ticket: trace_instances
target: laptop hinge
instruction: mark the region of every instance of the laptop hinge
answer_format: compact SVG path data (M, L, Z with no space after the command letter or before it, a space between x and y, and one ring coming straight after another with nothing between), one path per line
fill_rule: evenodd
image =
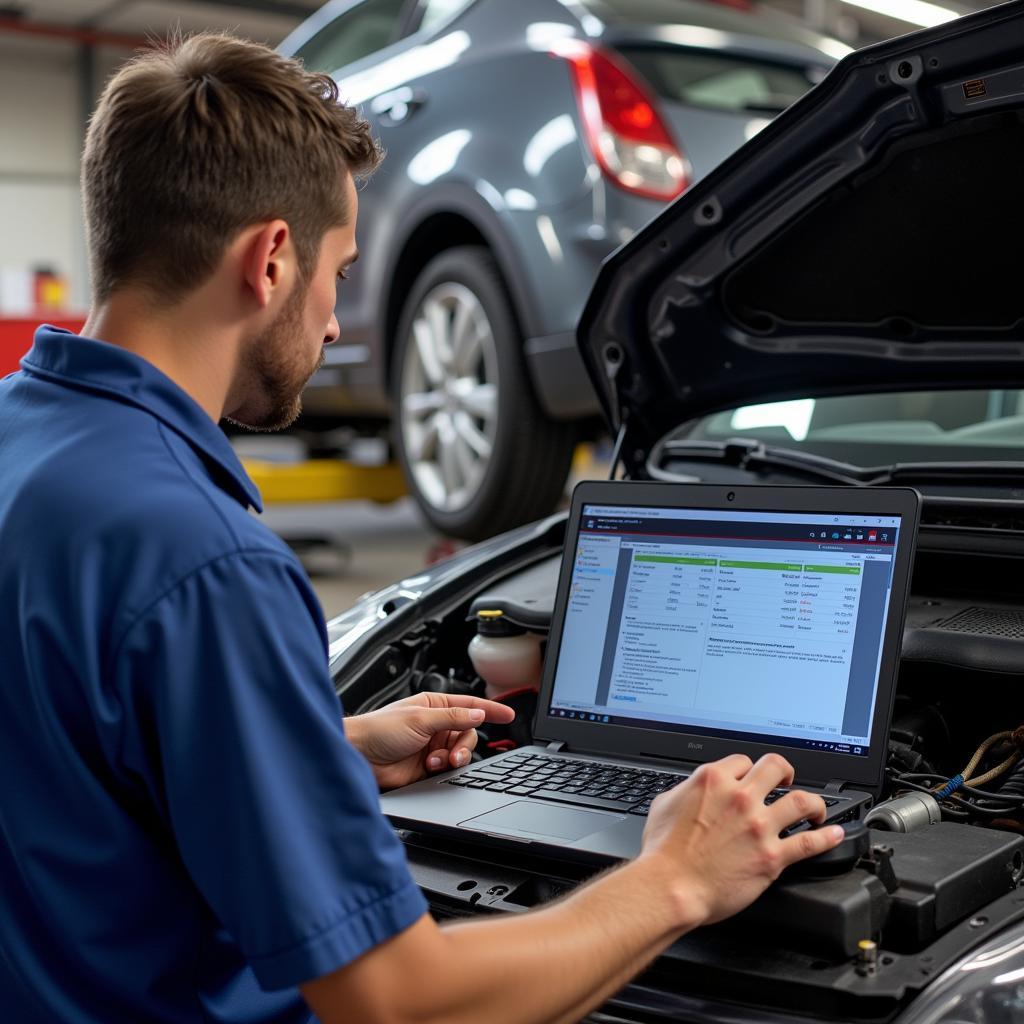
M561 752L565 746L565 742L561 740L552 741L547 744L547 750L553 753Z
M845 780L831 780L824 786L824 792L831 794L840 794L848 784Z

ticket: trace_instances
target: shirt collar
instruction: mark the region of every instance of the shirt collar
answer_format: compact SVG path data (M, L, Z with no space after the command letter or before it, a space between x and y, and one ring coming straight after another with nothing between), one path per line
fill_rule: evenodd
M215 475L217 484L241 502L262 512L261 495L246 472L227 438L204 410L182 389L147 360L121 347L47 325L37 328L33 346L20 362L24 371L62 385L101 394L139 407L154 416L178 434L204 458L224 471Z

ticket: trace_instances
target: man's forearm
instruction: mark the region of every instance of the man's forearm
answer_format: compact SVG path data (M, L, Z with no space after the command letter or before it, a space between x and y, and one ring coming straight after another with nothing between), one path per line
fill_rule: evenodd
M782 838L779 834L799 820L822 821L826 809L822 797L795 790L768 805L764 800L773 788L792 785L792 766L776 754L767 754L755 764L741 754L699 767L689 779L653 800L639 859L602 877L559 904L523 916L458 924L441 930L426 914L411 927L333 974L303 985L302 992L323 1024L357 1020L373 1024L535 1024L570 1024L604 1001L676 937L701 923L720 921L748 905L789 865L833 848L843 837L843 829L829 825Z
M440 929L427 917L389 943L360 968L371 973L354 991L340 979L332 993L328 978L302 990L324 1024L354 1019L392 1024L478 1024L560 1024L575 1021L614 993L665 947L698 920L698 911L671 892L669 866L662 871L653 858L608 873L566 900L526 915L454 924ZM395 986L396 967L403 982Z
M679 906L679 899L670 895L668 880L660 890L647 864L632 864L604 876L569 899L515 920L481 921L449 926L441 931L457 947L460 958L468 950L483 963L490 984L467 1009L466 1022L488 1019L489 1024L519 1024L544 1021L554 1024L572 1024L618 991L676 938L697 924L695 911ZM506 965L503 971L486 970L487 963L496 954Z

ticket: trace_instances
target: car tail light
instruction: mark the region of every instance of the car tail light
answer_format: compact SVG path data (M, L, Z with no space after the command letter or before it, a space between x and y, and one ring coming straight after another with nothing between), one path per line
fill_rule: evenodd
M651 97L623 63L611 54L579 39L564 39L556 42L549 50L553 55L566 60L571 67L576 97L588 144L605 175L626 190L650 198L666 201L676 198L690 183L689 167L684 155L675 144Z

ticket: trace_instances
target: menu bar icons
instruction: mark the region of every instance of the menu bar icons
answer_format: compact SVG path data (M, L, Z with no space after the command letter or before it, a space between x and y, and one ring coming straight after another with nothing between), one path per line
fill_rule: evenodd
M888 543L890 539L890 531L885 531L872 527L860 527L853 526L834 529L823 529L817 528L809 532L808 537L813 540L844 540L878 542Z
M867 525L863 526L850 525L823 529L817 527L812 531L808 531L808 537L813 540L823 540L878 543L889 544L894 542L894 536L893 531L874 526Z

